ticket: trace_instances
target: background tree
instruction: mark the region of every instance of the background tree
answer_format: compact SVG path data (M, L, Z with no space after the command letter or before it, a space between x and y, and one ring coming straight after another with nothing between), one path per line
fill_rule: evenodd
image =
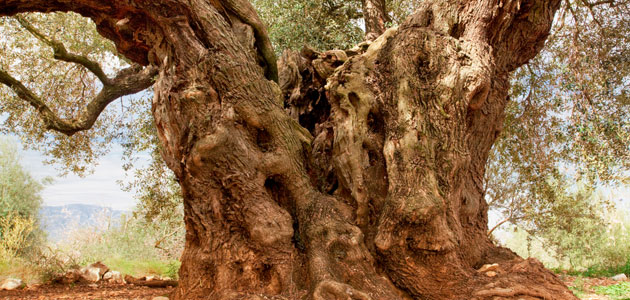
M70 7L58 2L12 1L0 4L5 15L25 11L75 10L97 21L99 32L116 42L118 50L131 61L151 67L131 70L146 83L154 66L160 70L152 109L166 162L183 187L187 233L178 297L192 298L207 294L221 299L266 294L295 298L307 293L317 300L337 297L382 298L453 298L474 296L479 298L532 296L571 298L560 282L534 262L520 260L511 253L491 245L486 235L487 222L483 190L484 167L491 146L501 129L508 90L508 74L540 51L559 2L451 3L419 3L418 10L397 29L386 32L367 49L286 55L280 78L280 88L262 77L275 79L266 30L248 3L227 1L209 3L202 1L140 4L123 1L101 2L82 1ZM308 101L315 97L330 107L314 119L296 106L298 123L283 111L281 94ZM493 279L473 270L486 262L500 262L506 272ZM2 79L32 105L40 102L5 71ZM86 127L48 121L50 127L63 131ZM315 92L301 97L302 87ZM289 110L300 102L286 101ZM321 162L332 162L332 169Z
M626 54L630 49L630 6L628 1L600 2L576 1L563 1L555 25L542 53L515 73L504 129L493 150L487 173L487 196L492 206L503 214L503 220L518 225L533 234L540 230L567 230L566 223L587 218L599 225L605 221L593 214L594 205L600 205L596 210L607 211L613 203L600 201L592 203L590 197L576 196L575 189L581 185L587 195L598 188L628 185L630 154L630 103L628 96L630 65ZM566 199L573 199L572 205L566 205ZM550 239L549 244L560 240Z
M101 38L92 22L78 15L50 14L33 14L28 16L16 18L2 18L0 22L5 38L1 39L0 79L3 84L11 86L20 82L23 86L17 88L26 94L15 94L9 89L0 89L0 110L6 118L2 120L1 131L17 134L28 147L47 154L48 162L61 166L60 170L64 172L71 171L80 175L89 172L96 158L108 152L110 143L125 138L124 129L135 119L137 112L136 103L122 99L116 108L110 107L106 109L108 103L127 94L132 94L147 88L153 83L153 74L142 75L118 54L113 43ZM40 118L40 112L46 112L47 117ZM95 62L108 62L102 67ZM26 97L30 101L23 101L21 97ZM36 73L29 70L41 70ZM68 139L66 134L73 135Z
M38 246L38 242L42 242L43 233L39 228L39 209L42 202L41 193L44 185L48 180L41 182L35 179L24 169L20 163L21 158L18 153L17 146L7 138L0 136L0 258L4 261L9 260L20 254L25 254L33 247Z
M298 50L307 45L319 50L336 49L349 49L363 40L364 33L359 24L359 20L363 20L360 8L362 4L358 1L323 0L311 1L303 0L289 1L255 0L251 3L257 8L261 18L267 23L271 41L274 45L278 55L285 49Z

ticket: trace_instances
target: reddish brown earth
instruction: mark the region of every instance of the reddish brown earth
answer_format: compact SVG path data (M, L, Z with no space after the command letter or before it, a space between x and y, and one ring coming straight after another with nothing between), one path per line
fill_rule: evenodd
M65 285L58 284L34 286L22 290L4 291L0 290L0 299L7 300L64 299L75 299L79 300L88 299L129 300L152 299L158 296L164 296L169 297L173 289L172 287L162 288L152 288L141 286L130 285L110 284L103 283L95 286L87 284ZM582 278L586 292L592 292L586 299L608 299L606 296L596 295L592 289L593 286L605 286L615 284L619 282L606 278ZM569 286L574 286L575 276L561 275L561 279Z
M4 291L0 291L0 299L5 300L13 300L58 299L72 299L81 300L88 299L129 300L152 299L158 296L169 296L173 290L173 287L163 288L151 288L142 286L109 284L100 284L91 286L87 284L65 285L53 284L55 285L44 285L33 287L29 287L22 290Z

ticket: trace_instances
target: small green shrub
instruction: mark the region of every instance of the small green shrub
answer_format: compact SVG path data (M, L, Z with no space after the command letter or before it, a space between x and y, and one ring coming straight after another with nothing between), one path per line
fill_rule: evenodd
M30 246L30 242L29 237L35 228L35 220L31 217L23 217L15 212L11 212L4 216L0 216L0 261L9 261L15 259L20 251Z
M164 275L173 279L178 279L179 270L181 266L181 262L178 260L173 260L167 265L167 269Z

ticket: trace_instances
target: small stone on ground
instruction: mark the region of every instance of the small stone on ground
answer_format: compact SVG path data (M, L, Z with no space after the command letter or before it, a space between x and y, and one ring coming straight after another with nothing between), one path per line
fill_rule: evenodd
M618 281L623 281L628 279L626 275L623 273L616 275L610 278L613 280Z
M0 290L12 290L16 289L22 285L22 280L18 279L11 278L7 278L0 283Z

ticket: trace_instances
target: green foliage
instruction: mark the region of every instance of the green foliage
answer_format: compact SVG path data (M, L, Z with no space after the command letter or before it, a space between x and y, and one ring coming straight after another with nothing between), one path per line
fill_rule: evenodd
M630 62L626 57L630 49L630 2L591 4L587 1L563 1L551 34L541 54L514 73L512 81L511 101L507 104L504 128L491 154L487 169L487 198L493 211L500 213L509 223L518 225L533 234L547 234L546 240L558 247L561 255L572 247L581 248L582 244L566 240L564 236L598 236L587 245L599 243L610 223L602 217L614 205L607 200L593 199L589 195L598 188L612 188L629 184L630 163Z
M359 24L362 15L360 9L361 1L327 0L295 0L289 1L253 0L252 2L257 9L262 19L267 23L271 41L278 55L285 49L301 49L305 44L320 50L339 49L349 49L363 40L364 33Z
M2 236L0 240L0 261L7 261L16 257L19 252L31 246L31 242L29 238L32 234L35 228L34 229L35 222L33 218L29 217L23 217L16 213L9 213L9 214L0 218L0 229L2 232Z
M8 138L0 137L0 260L11 259L30 250L43 240L43 235L39 228L38 215L42 200L40 194L43 189L43 182L36 181L21 165L16 144L11 142Z
M81 259L76 261L80 264L84 264L97 261L104 261L108 259L143 260L144 259L176 259L181 251L181 246L166 243L165 237L176 237L173 239L181 238L183 231L179 228L170 228L169 224L162 224L158 222L150 225L140 219L123 216L120 226L116 226L103 231L96 228L90 228L78 229L71 234L71 239L63 244L78 253Z
M597 218L587 217L564 218L551 216L556 223L535 231L531 234L524 230L515 230L505 244L520 255L526 257L531 256L537 258L549 267L568 270L568 274L590 277L599 276L611 276L621 273L630 274L630 223L630 217L626 212L627 208L619 207L614 210L598 212ZM585 197L596 205L598 197L594 196Z
M183 227L183 202L179 186L174 175L163 160L161 154L161 147L158 139L157 132L152 115L145 113L140 115L129 124L128 134L123 144L125 150L124 155L125 162L124 167L132 179L126 184L120 183L125 191L135 191L135 197L139 202L134 212L134 216L144 218L148 225L154 222L169 224L173 227ZM149 164L145 166L138 166L139 153L148 153L150 160ZM150 100L146 98L139 98L137 107L149 110Z
M599 294L607 295L612 300L626 300L630 299L630 282L623 282L614 285L604 286L597 286L593 289Z
M0 278L18 278L22 279L24 283L28 284L37 283L42 281L42 273L39 265L36 265L31 262L29 258L16 257L8 261L0 261Z
M605 4L589 7L582 1L564 1L552 32L542 53L515 73L511 97L503 137L497 147L501 153L512 158L514 164L529 177L557 172L562 167L571 168L574 176L596 184L602 182L621 182L626 181L630 158L630 65L627 55L630 50L630 3L621 2L616 5Z
M170 224L162 222L153 222L149 224L138 218L129 218L123 215L120 226L107 228L107 224L112 224L111 220L103 219L94 227L78 229L71 232L70 239L62 242L61 244L48 247L40 247L34 252L23 258L14 259L9 263L0 262L0 276L16 276L24 279L28 282L46 282L71 269L75 269L98 261L102 262L111 269L137 277L151 275L167 276L176 280L180 266L179 257L183 249L183 227L172 228Z
M393 24L387 24L390 25L397 25L403 22L410 14L414 12L415 8L423 1L421 0L391 0L387 2L387 3L392 19Z
M71 118L77 116L92 98L100 91L101 85L94 75L86 69L77 65L58 61L53 58L53 50L24 29L14 18L0 16L0 31L3 37L0 41L0 68L19 80L28 88L40 97L49 107L63 118ZM91 130L77 133L70 138L59 133L46 130L36 110L19 98L7 87L0 85L0 110L4 118L0 118L0 133L10 133L20 137L24 146L46 153L49 163L57 165L62 173L71 172L81 175L91 171L97 158L108 153L110 144L121 136L121 130L133 115L123 99L118 107L111 106L103 112ZM119 57L113 43L98 34L95 24L90 20L73 13L55 13L45 14L33 13L23 15L37 30L48 37L62 41L70 53L85 56L97 62L107 62L103 69L110 77L128 64Z
M26 217L32 216L37 214L42 201L40 194L43 189L43 184L35 179L24 169L20 163L21 158L18 152L17 145L7 138L0 136L0 216L6 216L11 213L14 212L21 216Z
M111 269L121 272L123 274L127 274L136 277L151 275L165 276L170 278L177 279L179 268L182 264L177 260L167 260L149 259L147 258L143 259L135 258L131 259L119 258L109 258L101 261Z
M630 257L625 264L617 265L597 265L589 266L585 271L577 270L571 270L565 271L569 275L589 277L611 277L623 273L627 275L630 274ZM556 269L558 273L564 270Z

